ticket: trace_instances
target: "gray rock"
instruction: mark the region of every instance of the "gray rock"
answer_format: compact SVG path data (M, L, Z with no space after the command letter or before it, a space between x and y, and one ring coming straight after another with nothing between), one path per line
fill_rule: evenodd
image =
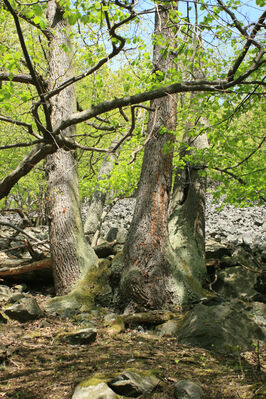
M176 334L178 330L179 323L178 320L174 319L171 319L166 322L156 327L156 331L158 335L163 336L172 336Z
M4 310L7 316L13 319L23 323L32 320L37 319L43 316L43 313L36 301L34 297L30 297L28 298L24 298L12 305L7 306Z
M25 299L25 295L22 293L16 293L12 295L8 298L7 304L8 303L15 303L22 300L24 297Z
M92 386L88 386L86 387L82 386L82 383L78 385L75 389L72 399L115 399L119 397L110 389L106 383L102 382L102 383Z
M177 334L179 342L224 352L233 350L234 348L247 349L252 348L254 341L259 340L266 341L265 331L257 321L253 314L253 310L250 304L246 304L240 301L232 300L229 302L224 302L220 304L212 306L206 306L202 304L198 304L189 312Z
M255 286L257 279L257 274L251 271L246 269L242 266L235 266L233 267L229 267L223 270L219 271L218 276L219 280L215 287L216 292L226 298L239 298L248 301L257 293L253 287Z
M159 383L159 379L152 375L143 375L130 371L126 371L108 383L109 387L116 393L120 395L124 395L128 397L137 397L144 393L148 393L152 392Z
M200 399L203 395L204 393L201 387L197 384L191 381L187 380L180 380L179 382L175 384L174 389L174 398L177 399Z
M93 343L96 339L97 333L97 329L95 328L84 328L86 329L82 329L71 332L59 334L56 338L61 342L66 342L73 345L85 345Z
M12 295L12 291L9 287L2 285L0 287L0 301L4 300L8 300L8 298Z

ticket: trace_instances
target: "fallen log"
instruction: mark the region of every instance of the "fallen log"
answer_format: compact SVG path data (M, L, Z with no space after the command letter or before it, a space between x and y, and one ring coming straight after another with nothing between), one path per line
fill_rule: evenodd
M43 269L51 268L52 267L52 263L51 258L47 258L35 262L27 263L25 265L25 260L21 260L21 261L20 265L15 264L2 267L0 265L0 277L16 275L23 274L28 272L37 271ZM19 260L15 260L16 262Z

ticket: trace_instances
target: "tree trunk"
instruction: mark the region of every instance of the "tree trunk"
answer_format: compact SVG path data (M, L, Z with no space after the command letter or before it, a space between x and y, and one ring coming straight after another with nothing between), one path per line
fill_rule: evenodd
M84 227L85 234L90 235L94 235L96 232L99 226L103 212L107 194L106 195L106 191L102 191L98 185L92 195L90 201L90 205L88 210ZM119 153L119 149L114 153L106 154L103 160L100 168L98 174L98 182L105 179L109 179L112 171L114 163L117 159ZM119 137L116 137L111 144L109 148L110 152L116 146L119 140Z
M84 235L81 217L77 167L74 153L60 148L56 153L48 156L46 164L47 180L48 184L47 191L47 212L50 230L50 243L55 287L57 295L69 293L78 279L83 276L90 267L98 261L94 252L87 243ZM53 38L50 43L49 65L50 69L49 80L49 90L53 89L55 84L57 85L71 76L72 67L71 62L71 52L65 50L72 48L67 35L69 28L63 17L63 11L57 4L56 0L49 0L47 15L53 34ZM76 111L76 98L73 86L69 86L51 99L51 117L53 127L63 120L69 115ZM64 130L61 134L68 136L75 134L75 125Z
M171 301L171 296L167 284L168 277L171 273L171 266L169 262L167 253L168 241L168 208L171 189L173 146L175 136L170 132L176 129L176 95L170 95L164 98L153 100L150 107L156 110L150 114L148 125L148 141L145 148L140 181L138 189L134 214L127 240L124 247L124 269L121 281L121 291L123 303L127 306L127 310L134 309L141 310L147 308L162 308L166 303ZM168 9L160 4L156 13L155 22L155 35L162 35L169 47L168 50L155 44L153 57L154 71L159 76L166 75L168 70L173 67L172 57L170 48L174 41L174 33L169 26Z
M206 177L200 175L200 170L204 169L205 165L196 164L192 165L187 164L182 170L178 170L176 174L175 179L169 214L169 242L173 251L183 265L183 270L187 277L202 282L206 274L205 257L205 207L206 185ZM208 143L207 134L195 138L184 137L183 142L185 142L191 147L197 149L208 148Z
M156 110L150 114L148 129L149 140L145 148L141 176L137 195L135 211L127 240L124 249L124 267L120 285L122 306L126 312L138 310L167 308L197 300L204 295L201 284L205 275L204 238L204 208L205 180L198 177L197 166L184 169L176 180L171 216L169 222L169 204L172 176L172 146L174 142L174 135L165 130L176 130L176 96L169 96L155 101L150 106ZM168 47L167 55L159 46L155 45L154 50L154 62L155 70L165 72L174 66L171 57L171 46L174 42L173 32L168 23L168 10L163 6L159 6L155 22L155 33L161 35ZM198 142L203 140L199 137Z

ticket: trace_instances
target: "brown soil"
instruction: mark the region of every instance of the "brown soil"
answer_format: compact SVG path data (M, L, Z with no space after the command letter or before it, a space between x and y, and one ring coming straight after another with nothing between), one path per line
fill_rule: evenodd
M181 379L188 379L199 383L203 389L205 399L251 399L264 397L259 394L265 382L266 358L263 348L248 352L223 355L203 349L178 344L175 338L161 338L150 333L144 333L129 329L115 336L108 335L102 319L98 319L98 333L96 342L90 345L78 345L61 344L55 341L55 337L59 332L71 330L81 327L78 323L53 317L48 317L37 321L21 324L12 320L7 324L0 324L0 398L39 399L71 399L75 387L79 382L100 372L110 377L123 370L132 367L137 370L147 370L154 369L160 381L155 393L144 398L173 398L173 384ZM44 298L38 297L40 303Z

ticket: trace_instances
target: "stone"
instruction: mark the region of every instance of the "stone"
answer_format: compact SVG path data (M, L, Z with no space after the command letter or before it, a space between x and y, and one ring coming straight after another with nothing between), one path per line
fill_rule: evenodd
M182 325L177 334L178 342L182 343L214 350L222 352L226 352L234 350L238 348L242 350L251 349L256 340L266 341L265 331L263 327L254 316L252 306L236 299L213 306L206 306L203 304L197 304L184 318ZM261 314L261 309L258 309L257 314Z
M97 335L97 329L95 328L86 328L84 329L76 330L72 332L62 333L55 338L61 342L66 342L73 345L85 345L93 343L96 339Z
M8 300L8 298L12 295L12 291L9 287L2 285L0 287L0 301L7 300Z
M116 393L120 395L124 395L128 397L137 397L145 393L149 393L153 391L159 383L159 379L153 375L141 374L131 371L126 371L121 374L108 383L108 386Z
M10 305L7 306L4 310L4 311L9 318L16 320L23 323L28 321L37 319L43 316L43 312L38 305L36 299L32 297L26 297L28 298L23 298L19 301L14 304Z
M156 333L160 336L172 336L176 334L178 330L179 325L179 321L175 319L172 319L156 327Z
M247 269L242 266L235 266L233 267L229 267L219 271L218 276L218 280L215 286L215 290L222 296L229 299L232 298L237 298L248 301L257 293L253 287L255 286L257 279L257 274Z
M201 387L197 384L191 381L187 380L181 380L175 384L174 389L174 398L177 399L200 399L203 395L204 393Z
M111 255L113 255L115 254L114 245L113 243L108 242L104 242L94 247L94 250L96 254L99 258L106 258Z
M22 293L16 293L12 295L8 298L7 304L8 303L15 303L23 299L24 297L25 299L25 295Z
M75 389L72 399L118 399L118 396L110 389L106 383L102 382L97 385L87 386L87 387L82 386L82 383L78 385Z
M125 323L122 317L118 316L112 321L110 321L109 326L106 331L109 335L116 335L120 333L125 331Z

